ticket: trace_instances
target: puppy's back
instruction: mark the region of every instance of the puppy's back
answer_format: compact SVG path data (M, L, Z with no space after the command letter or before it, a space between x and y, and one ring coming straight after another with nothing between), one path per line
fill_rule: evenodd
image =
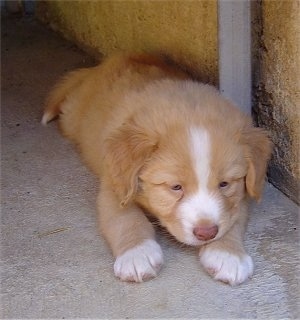
M64 135L78 145L83 155L87 160L88 164L94 163L95 153L98 152L97 158L99 158L99 150L105 134L109 132L110 127L119 125L129 117L135 110L138 106L133 103L130 107L130 110L122 107L122 99L131 91L138 91L145 87L148 83L165 78L186 79L190 76L168 64L161 58L156 56L144 54L117 54L107 59L102 63L96 67L81 69L71 72L61 79L50 94L47 100L44 114L41 123L46 124L59 115L60 129ZM95 167L93 164L89 166Z

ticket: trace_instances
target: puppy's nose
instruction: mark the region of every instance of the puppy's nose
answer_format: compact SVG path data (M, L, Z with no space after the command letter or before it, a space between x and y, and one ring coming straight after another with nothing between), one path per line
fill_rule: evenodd
M202 240L205 241L213 239L217 235L218 231L218 226L216 225L212 225L214 226L198 226L194 228L193 233L198 240Z

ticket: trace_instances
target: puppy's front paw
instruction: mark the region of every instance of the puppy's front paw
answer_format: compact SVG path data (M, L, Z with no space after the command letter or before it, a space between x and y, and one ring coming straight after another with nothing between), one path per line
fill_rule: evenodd
M158 272L163 264L163 254L161 249L157 242L153 240L146 240L141 244L133 248L126 251L121 255L117 257L114 265L114 269L115 275L119 278L124 281L129 281L142 282L151 278L156 277Z
M200 261L206 270L214 279L227 283L231 285L237 285L242 283L252 276L253 272L253 264L252 259L249 255L245 254L241 256L233 254L223 250L211 248L207 247L200 251Z

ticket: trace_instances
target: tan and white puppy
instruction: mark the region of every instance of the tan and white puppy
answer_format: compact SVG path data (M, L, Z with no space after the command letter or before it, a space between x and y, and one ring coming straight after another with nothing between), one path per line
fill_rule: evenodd
M191 80L188 75L167 64L161 59L148 55L121 55L112 57L97 67L78 70L67 75L50 94L42 121L45 124L59 115L60 127L63 134L77 145L85 162L98 176L102 184L98 200L100 228L116 259L114 266L115 275L122 280L139 282L156 276L163 263L163 253L155 238L154 229L145 214L151 214L180 242L200 248L200 263L215 279L235 285L243 282L253 274L253 263L243 246L243 238L247 217L247 204L250 197L259 199L262 191L267 163L272 148L265 131L253 127L250 118L242 113L230 102L222 97L215 88Z

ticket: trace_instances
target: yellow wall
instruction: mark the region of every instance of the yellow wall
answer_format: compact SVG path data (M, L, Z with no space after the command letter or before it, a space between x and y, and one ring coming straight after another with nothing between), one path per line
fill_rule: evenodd
M152 52L165 54L181 65L186 66L201 80L217 84L218 80L217 8L217 0L137 0L59 1L46 0L37 2L37 17L48 24L53 28L91 53L107 55L119 50ZM253 7L252 25L254 66L253 71L255 104L254 111L258 124L267 128L270 132L275 148L269 172L271 181L294 200L299 201L298 193L300 176L299 169L299 114L300 54L299 50L300 40L300 2L296 0L264 0L251 3Z
M273 1L265 0L262 4L261 48L260 67L260 74L258 86L258 94L257 115L259 124L269 129L273 140L275 144L274 155L272 159L270 170L270 178L273 183L292 198L299 203L299 183L300 179L299 164L300 166L299 158L300 146L299 142L300 134L300 22L300 2L297 0L281 0Z
M166 54L176 62L187 67L202 80L210 82L217 83L218 76L217 55L217 0L185 0L171 1L161 0L156 1L144 0L129 0L117 1L111 0L109 1L48 1L38 2L37 14L40 19L49 23L52 28L60 31L66 37L94 53L99 52L106 55L118 50L133 51L142 51Z

